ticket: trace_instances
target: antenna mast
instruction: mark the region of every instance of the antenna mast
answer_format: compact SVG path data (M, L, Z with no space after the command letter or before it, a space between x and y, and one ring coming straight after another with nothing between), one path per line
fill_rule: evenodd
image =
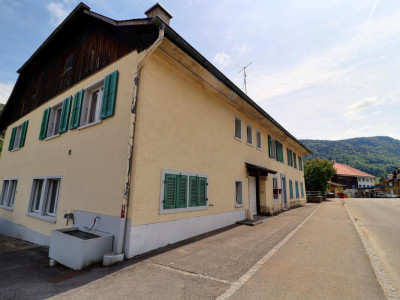
M242 67L242 68L239 72L239 73L243 71L244 78L243 87L246 94L247 94L247 87L246 76L247 76L246 72L246 68L251 64L252 64L253 61L251 62L247 65Z

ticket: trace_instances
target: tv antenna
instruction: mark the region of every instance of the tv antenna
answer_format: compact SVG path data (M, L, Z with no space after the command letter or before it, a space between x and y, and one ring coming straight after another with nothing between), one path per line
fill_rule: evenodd
M252 64L253 61L249 63L245 66L241 66L242 68L239 72L239 73L243 71L244 80L243 85L244 90L247 95L247 89L246 76L247 76L246 72L246 68L251 64Z

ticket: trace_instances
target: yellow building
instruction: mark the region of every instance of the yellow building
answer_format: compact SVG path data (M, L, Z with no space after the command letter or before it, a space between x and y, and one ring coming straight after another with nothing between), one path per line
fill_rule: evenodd
M238 88L169 26L171 15L158 4L146 12L149 18L117 21L92 12L85 4L80 4L50 36L20 69L18 80L0 118L0 130L6 132L3 152L0 161L0 233L49 246L52 230L74 226L90 228L114 234L113 251L129 257L243 220L249 215L271 214L306 202L302 158L311 152Z

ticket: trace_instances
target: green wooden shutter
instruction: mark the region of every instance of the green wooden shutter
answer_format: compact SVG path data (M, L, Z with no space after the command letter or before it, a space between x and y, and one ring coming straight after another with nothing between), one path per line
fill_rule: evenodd
M207 205L207 178L203 177L200 177L199 180L199 199L198 204L199 206L203 206Z
M114 72L108 75L104 78L104 83L103 96L101 110L100 119L106 118L112 116L114 113L115 102L117 87L118 75L118 71L114 71Z
M44 110L42 120L41 127L40 131L39 140L42 140L46 138L47 129L49 118L51 108L48 108Z
M193 207L194 206L198 206L198 192L199 188L198 177L192 176L190 176L189 181L189 195L190 199L189 200L189 206Z
M60 122L59 127L59 133L63 133L63 132L67 131L71 104L72 97L70 96L66 98L65 98L63 102L62 107Z
M299 188L298 181L295 181L295 186L296 194L296 198L299 198Z
M294 168L297 168L297 158L296 153L293 152L293 158Z
M270 135L268 135L268 141L269 153L269 157L272 158L273 151L272 150L272 139Z
M10 151L13 150L13 146L16 133L17 127L13 127L15 128L12 128L11 136L8 150Z
M180 208L187 207L187 176L181 175L177 175L177 179L176 196L175 206L176 208Z
M293 189L292 180L289 180L289 184L290 198L293 198Z
M27 129L29 121L27 119L22 125L22 129L20 138L19 145L20 148L24 146L26 136L27 132Z
M171 174L165 174L164 189L164 196L163 207L164 209L168 209L175 208L176 187L177 175Z
M304 191L303 182L300 182L301 192L301 196L303 199L304 195Z
M84 91L83 89L74 94L74 100L72 108L70 124L69 129L73 129L78 128L80 124L80 120Z

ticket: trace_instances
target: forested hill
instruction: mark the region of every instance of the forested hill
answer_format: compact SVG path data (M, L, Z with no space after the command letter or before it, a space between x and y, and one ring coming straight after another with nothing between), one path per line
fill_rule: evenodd
M326 158L330 160L334 160L339 163L343 163L372 175L379 177L382 175L386 176L389 173L393 172L395 167L400 167L400 140L395 139L383 136L379 136L375 137L362 137L336 141L322 140L299 140L315 153L310 158Z

